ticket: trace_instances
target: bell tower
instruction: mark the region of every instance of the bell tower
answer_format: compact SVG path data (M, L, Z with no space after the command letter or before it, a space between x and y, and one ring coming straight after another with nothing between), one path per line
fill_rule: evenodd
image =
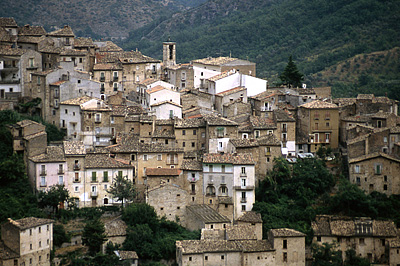
M176 65L176 43L169 40L165 42L163 42L163 59L164 67L167 67Z

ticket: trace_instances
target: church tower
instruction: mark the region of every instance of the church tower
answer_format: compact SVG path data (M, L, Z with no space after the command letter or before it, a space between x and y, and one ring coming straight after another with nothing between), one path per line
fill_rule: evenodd
M164 67L167 67L176 65L176 43L169 40L167 42L163 42L163 59Z

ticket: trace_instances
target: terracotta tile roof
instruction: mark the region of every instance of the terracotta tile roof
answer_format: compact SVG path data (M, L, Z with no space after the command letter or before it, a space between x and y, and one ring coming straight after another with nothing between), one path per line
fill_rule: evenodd
M41 132L37 132L33 134L28 135L23 138L26 140L30 140L36 138L40 136L44 136L48 134L44 131L39 131Z
M280 110L274 110L274 116L277 122L293 122L297 121L295 119L290 112L283 110L278 109Z
M233 205L233 199L232 197L224 196L219 196L218 198L219 204L226 204Z
M400 134L400 126L395 126L397 127L391 127L390 130L390 134Z
M227 153L222 154L218 153L205 153L203 159L203 163L219 163L217 164L223 163L227 163L239 165L251 165L256 163L254 161L251 153L241 153L236 155Z
M119 60L123 63L159 63L162 61L144 55L139 51L123 51L119 56Z
M158 81L158 80L153 78L149 78L147 79L146 79L139 83L141 85L147 86L152 84Z
M132 167L129 163L127 164L115 159L110 157L106 154L91 153L93 154L88 153L85 158L85 168L87 169L100 168L108 169L112 168L114 169L127 168L132 168Z
M88 54L89 52L84 50L70 49L65 49L59 54L62 56L84 56Z
M236 240L232 241L226 240L184 240L176 242L176 246L182 250L182 254L199 254L211 252L245 252L249 253L252 252L256 252L273 251L272 245L266 240Z
M354 115L352 116L343 117L341 120L343 121L350 122L357 122L364 123L369 121L370 119L370 117L365 115Z
M0 17L0 27L18 27L18 26L14 18L12 17Z
M121 65L117 63L98 63L100 64L95 64L93 68L94 72L96 70L121 70L123 69Z
M45 36L47 32L45 30L42 26L36 26L26 25L22 27L19 27L18 34L20 36L28 35L29 36Z
M25 52L25 50L18 48L11 48L3 46L0 46L0 55L5 55L20 56L24 54Z
M238 221L252 223L261 223L263 222L260 213L257 213L253 211L248 211L241 215L237 220Z
M228 225L226 228L226 240L256 240L257 236L254 229L254 226L250 225Z
M69 81L61 80L60 81L56 81L56 82L49 84L53 86L58 86L68 82Z
M264 91L258 94L251 97L252 98L256 99L257 100L265 100L267 98L277 95L275 91L267 90L268 91Z
M32 161L37 163L38 162L63 162L65 161L64 152L62 148L63 147L55 146L48 146L45 153L29 158Z
M153 138L170 138L175 139L175 132L174 130L162 129L163 130L155 129L152 135Z
M229 141L231 142L233 146L238 147L255 147L259 146L257 140L252 138L253 139L247 139L249 138L244 139L240 138L236 139L232 139L232 137Z
M19 36L17 42L20 43L30 43L37 44L45 40L47 38L44 36Z
M303 237L307 236L305 234L300 232L293 229L287 228L281 228L277 229L271 229L270 231L272 235L276 238L277 237Z
M146 171L146 175L149 176L178 176L181 174L181 170L176 168L147 168Z
M159 125L168 125L173 126L175 124L175 120L173 119L157 119L156 122L157 127Z
M228 70L230 71L225 71L221 73L211 77L206 80L208 80L214 82L219 80L230 76L234 74L236 74L236 70Z
M313 101L302 105L299 107L310 109L336 109L339 107L335 104L326 102L319 100L315 100Z
M336 216L322 215L317 215L316 220L312 224L313 231L315 236L355 236L362 235L374 237L395 237L397 234L397 230L395 225L393 221L387 221L373 220L367 217L356 218ZM360 231L360 228L364 227L366 226L371 229Z
M43 53L60 54L62 50L62 48L61 47L57 47L53 44L55 43L47 42L47 41L45 42L40 42L38 46L38 51Z
M366 99L371 100L376 97L373 95L375 94L358 94L357 97L357 99L362 99L362 100Z
M126 134L117 134L117 144L106 147L110 152L121 153L130 153L134 152L147 153L172 152L180 153L183 152L183 149L169 146L161 143L139 143L137 136L132 135L128 136Z
M205 120L209 126L235 126L239 125L237 123L233 121L223 117L210 114L208 114L203 116Z
M94 44L92 39L91 38L77 37L79 38L75 38L74 42L74 46L75 48L80 47L78 48L89 47L95 47L95 44Z
M8 222L21 230L25 230L31 228L43 225L48 224L54 223L54 220L48 219L39 218L33 217L26 217L28 218L23 218L18 220L14 220L10 218L8 218Z
M356 103L356 98L335 98L334 100L333 98L333 103L337 104L339 107L351 105Z
M371 115L371 118L385 119L389 117L390 116L395 116L395 114L388 112L378 112L376 113Z
M206 125L205 121L201 115L193 118L178 119L175 124L175 128L192 128L205 127Z
M60 103L60 104L69 105L80 105L85 103L93 99L97 99L86 95L83 96L67 100ZM98 100L100 100L99 98Z
M99 47L99 52L119 52L123 51L123 49L111 41L106 41L104 42L94 42L95 45Z
M293 89L299 93L299 95L305 95L316 94L314 89L312 88L308 88L310 87L304 88L303 87L299 88Z
M226 217L222 215L209 206L209 205L200 204L198 205L191 205L186 207L186 209L190 214L195 216L198 219L207 224L210 223L230 223L231 221Z
M176 103L171 101L165 100L166 101L159 102L151 105L151 107L154 107L166 104L174 105L174 106L182 108L182 105Z
M48 36L59 37L73 37L75 36L73 32L71 27L67 25L62 28L48 33Z
M400 160L388 154L381 152L376 152L369 154L360 156L355 158L349 159L349 164L350 164L363 161L372 159L380 157L382 157L392 161L400 163Z
M146 90L146 92L150 94L156 92L166 89L167 90L173 91L168 88L166 88L160 85L158 85L156 86Z
M191 159L184 159L182 162L181 169L184 170L201 171L202 171L202 163L200 161Z
M390 248L400 248L400 240L399 238L395 238L397 239L391 240L390 239L389 244Z
M133 259L137 260L138 258L137 252L133 251L117 250L113 252L118 256L120 260L126 260Z
M24 127L32 125L40 125L40 123L27 119L20 121L15 124L19 126L21 127Z
M5 28L0 27L0 42L7 42L11 43L13 40L11 36L5 29Z
M238 132L241 133L252 133L254 129L251 123L249 122L244 122L246 123L241 123L238 128Z
M178 64L176 65L167 67L167 69L175 70L182 69L186 69L191 68L193 67L189 64Z
M86 150L84 145L82 141L63 141L65 155L84 155L86 154Z
M209 57L208 58L198 59L192 61L192 63L197 63L209 65L220 66L233 61L238 60L237 58L225 57L219 57L215 58Z
M250 116L250 122L254 129L276 129L276 125L272 119L263 117L255 116Z
M109 237L126 236L126 232L127 226L125 222L120 218L122 217L118 217L116 218L111 220L104 223L105 230L105 234Z

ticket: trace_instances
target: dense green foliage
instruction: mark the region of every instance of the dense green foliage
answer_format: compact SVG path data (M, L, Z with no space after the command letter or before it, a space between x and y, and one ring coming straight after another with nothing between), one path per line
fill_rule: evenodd
M397 1L361 0L344 1L310 0L282 0L280 1L249 1L245 4L252 6L245 10L232 11L226 17L223 0L217 4L215 16L206 20L201 20L206 10L193 10L180 20L174 18L155 27L148 27L132 33L125 46L128 49L138 48L150 56L161 58L161 41L166 41L169 35L173 41L177 41L178 49L178 61L185 62L198 58L231 54L235 57L248 58L257 63L258 74L262 77L271 78L283 70L287 58L292 54L294 59L300 62L300 70L306 74L315 73L333 64L357 54L390 49L398 45L400 39L398 22L400 11Z
M287 64L283 72L279 75L279 79L281 80L280 84L289 87L289 88L294 87L300 87L302 86L303 76L298 70L296 65L293 61L292 56L290 56Z
M56 214L58 213L58 207L60 203L64 203L69 197L69 191L63 186L65 185L54 185L56 186L51 186L50 189L43 191L39 191L38 195L38 199L39 207L43 208L49 208L51 213L52 212Z
M334 244L324 243L321 245L312 245L313 261L312 265L315 266L341 266L343 263L342 256L342 252L338 250L336 250L336 245Z
M199 239L200 237L199 232L190 232L176 223L166 220L164 216L162 219L158 218L154 208L146 204L132 204L123 210L122 219L127 223L128 227L126 240L123 245L124 249L129 250L135 250L140 258L146 260L153 260L157 261L161 259L165 259L167 260L175 258L175 243L177 240L190 239Z
M99 252L100 252L101 246L107 239L106 237L104 224L99 220L101 219L94 219L96 220L91 220L87 222L84 228L82 236L82 243L87 246L89 247L89 253L90 255L94 255Z
M70 235L66 233L64 226L61 224L54 224L53 229L53 240L54 246L59 247L61 247L62 244L71 240L71 236Z
M135 191L135 187L132 181L128 179L128 177L127 176L117 175L114 179L112 184L108 190L106 191L109 193L115 198L122 202L122 207L124 207L124 202L127 200L132 200L134 199L136 194Z
M334 185L334 179L325 166L323 160L312 159L300 160L291 167L287 161L283 158L275 158L273 170L269 172L265 180L261 182L256 191L256 202L253 207L253 210L262 213L264 235L267 235L267 231L272 228L289 227L311 235L311 222L316 215L316 211L313 207L318 197L324 193L329 192L330 188Z
M253 207L253 210L261 213L263 221L263 231L265 236L269 229L274 228L289 227L300 231L307 234L307 241L310 242L312 234L311 223L317 214L343 215L353 217L370 217L374 219L393 219L395 223L400 224L400 213L393 211L394 210L400 209L400 195L392 195L388 197L384 194L376 192L367 195L357 186L342 177L337 184L337 191L331 196L332 189L335 184L335 179L327 169L323 160L317 159L310 159L300 160L291 166L284 158L275 158L273 170L269 172L256 190L256 202Z

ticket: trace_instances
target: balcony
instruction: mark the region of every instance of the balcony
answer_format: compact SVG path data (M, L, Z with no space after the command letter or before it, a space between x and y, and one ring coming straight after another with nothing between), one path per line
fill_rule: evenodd
M247 173L245 173L241 172L240 175L240 177L247 177Z
M92 196L90 197L98 197L98 195L97 191L91 191L90 195Z
M287 132L287 127L283 127L282 130L282 132Z
M117 82L118 80L118 76L114 76L113 79L114 82Z
M211 196L212 197L216 196L216 193L214 192L212 193L206 193L206 196Z
M256 187L248 185L247 185L245 186L234 186L233 188L236 190L252 190Z
M80 183L81 182L80 178L74 178L73 183Z
M246 203L247 202L247 198L241 198L241 202L240 200L241 203Z
M63 168L61 169L62 168L58 169L58 174L64 174L64 169Z
M105 81L105 77L100 77L100 82L104 82Z
M40 170L40 176L46 176L47 174L47 170Z
M74 164L74 168L72 169L76 170L80 170L81 168L79 162L78 164Z
M41 182L40 185L40 187L46 187L47 186L47 182Z
M2 79L1 81L0 79L0 84L20 84L20 79Z

